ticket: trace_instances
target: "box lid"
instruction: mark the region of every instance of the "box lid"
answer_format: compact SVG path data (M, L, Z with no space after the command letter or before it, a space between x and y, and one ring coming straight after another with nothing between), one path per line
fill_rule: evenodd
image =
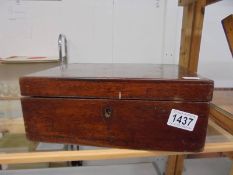
M21 94L24 96L49 97L64 97L87 98L124 99L134 99L157 100L188 101L209 101L212 99L213 87L213 81L202 77L194 73L192 73L176 65L165 65L143 64L69 64L67 69L62 70L58 67L39 72L20 78L20 82Z

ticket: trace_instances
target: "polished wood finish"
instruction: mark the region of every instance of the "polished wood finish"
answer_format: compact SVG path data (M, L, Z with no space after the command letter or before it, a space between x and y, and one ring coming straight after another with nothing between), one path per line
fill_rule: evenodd
M175 65L156 65L122 64L70 64L66 70L61 70L59 67L26 76L20 79L20 84L22 95L27 96L21 99L27 135L31 140L40 141L78 144L124 148L157 150L188 151L201 151L204 145L205 139L209 108L209 102L212 97L213 81L201 77ZM168 118L172 109L176 109L198 115L198 120L193 132L172 127L167 125Z
M233 14L230 15L224 19L223 18L222 23L224 30L228 43L232 56L233 58Z
M157 100L197 101L209 101L212 99L213 81L201 77L196 74L187 71L175 65L150 65L128 64L75 64L69 65L68 69L62 72L59 67L27 76L20 79L21 93L24 96L51 97L68 97L91 98L125 99ZM200 80L187 80L182 77L200 77Z
M56 98L22 98L22 104L26 130L28 136L31 140L35 140L64 143L73 143L102 146L139 149L160 150L193 151L201 151L204 145L208 117L208 103L204 102L185 102L153 101L131 100L78 99ZM183 130L168 126L167 122L171 109L176 109L197 114L199 117L197 123L193 132ZM104 113L106 109L112 109L112 113L108 119Z

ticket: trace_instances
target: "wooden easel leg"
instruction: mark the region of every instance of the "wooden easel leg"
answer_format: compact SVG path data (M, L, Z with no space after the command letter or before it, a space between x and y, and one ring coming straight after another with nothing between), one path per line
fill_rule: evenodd
M174 175L175 171L176 164L177 156L168 156L167 164L166 169L166 170L165 174L168 175Z
M169 155L166 169L166 173L164 174L169 175L182 175L184 162L185 156L183 155L178 155L176 156L170 156Z
M184 6L183 16L182 27L181 44L180 49L180 54L179 65L191 71L192 72L197 72L199 56L201 40L203 24L205 7L206 3L206 0L196 0L196 1L186 6Z

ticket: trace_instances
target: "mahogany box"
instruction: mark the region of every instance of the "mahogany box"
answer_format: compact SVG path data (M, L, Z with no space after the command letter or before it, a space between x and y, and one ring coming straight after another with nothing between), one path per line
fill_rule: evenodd
M65 69L57 67L36 73L20 78L20 85L22 97L21 100L26 132L27 136L30 140L37 141L99 146L136 149L153 150L186 151L202 151L205 141L209 110L209 103L212 99L213 87L213 81L209 80L175 65L131 64L71 64Z

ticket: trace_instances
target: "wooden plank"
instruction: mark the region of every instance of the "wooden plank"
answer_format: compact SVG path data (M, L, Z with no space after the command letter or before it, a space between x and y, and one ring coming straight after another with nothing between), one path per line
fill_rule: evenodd
M181 155L192 154L194 153L184 152L176 152L154 151L145 151L137 150L117 149L102 149L98 150L94 150L72 151L68 151L46 152L23 153L1 153L0 156L0 164L9 164L26 163L49 162L62 162L67 161L88 160L95 160L118 159L126 158L147 157L165 156L172 155ZM206 144L204 150L200 153L223 152L228 152L233 151L233 142L227 142L225 143L210 143Z
M165 174L168 175L174 175L175 173L177 161L177 156L175 155L173 156L168 156L167 165L166 166L166 170Z
M175 175L182 175L184 166L184 160L186 156L187 155L178 155L177 158L176 168L175 171Z
M11 153L13 154L8 153L4 153L0 154L0 164L5 164L26 163L47 162L72 161L83 160L94 160L115 159L124 158L145 157L151 157L165 155L170 155L168 154L174 155L178 153L172 152L163 152L141 151L137 150L117 149L101 149L99 150L92 150L70 151L48 152L44 152L22 153Z
M179 0L178 3L179 6L186 6L191 4L192 3L196 2L198 0Z
M232 115L229 114L224 111L222 111L222 110L215 107L215 105L211 105L210 108L210 115L211 119L215 122L220 126L230 133L233 134L233 119Z
M188 68L189 62L190 48L191 44L192 28L193 24L194 4L190 4L192 5L186 6L183 9L182 30L181 31L181 37L180 52L179 65L185 68Z
M206 0L198 0L194 3L192 3L187 6L184 7L183 15L182 28L181 42L180 53L179 65L190 70L192 72L197 72L199 56L201 40L203 24L205 7L206 3Z
M225 34L227 38L228 44L233 58L233 14L230 15L224 19L223 18L222 23L224 30Z
M188 69L192 72L197 72L198 66L199 56L201 41L203 24L204 18L204 14L205 10L206 0L198 0L195 4L194 10L193 23L192 34L190 50L189 62Z

